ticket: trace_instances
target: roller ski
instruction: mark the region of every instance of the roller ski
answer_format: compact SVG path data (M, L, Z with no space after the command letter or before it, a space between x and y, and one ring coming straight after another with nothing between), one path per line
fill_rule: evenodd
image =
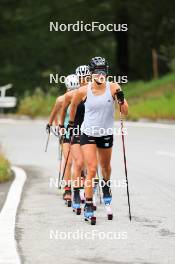
M102 187L103 193L103 200L105 205L107 217L108 220L112 220L113 219L113 215L111 207L112 196L111 192L111 188L105 184L106 185Z
M63 200L64 200L66 205L68 206L66 207L71 207L72 204L71 199L72 198L71 193L71 188L69 187L65 187L65 191L63 195Z
M74 195L72 204L73 212L77 213L76 214L76 215L80 215L81 213L81 209L80 202L81 204L80 194L80 190L79 189L75 189L74 191Z
M94 211L92 202L90 203L86 203L84 209L84 217L85 221L87 221L92 225L96 225L96 217L94 215Z

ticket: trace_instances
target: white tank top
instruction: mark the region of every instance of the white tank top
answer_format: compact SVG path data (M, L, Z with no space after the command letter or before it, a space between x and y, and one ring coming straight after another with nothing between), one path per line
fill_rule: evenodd
M87 98L85 104L85 111L84 120L81 127L81 131L85 134L90 136L99 137L113 134L114 122L114 100L111 93L110 87L110 83L106 81L106 87L105 92L101 95L94 95L92 92L92 88L91 90L92 83L88 83L87 94Z

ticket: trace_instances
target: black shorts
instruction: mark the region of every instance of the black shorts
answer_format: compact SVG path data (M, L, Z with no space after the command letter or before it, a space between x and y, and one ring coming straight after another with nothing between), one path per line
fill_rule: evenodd
M63 136L63 144L66 143L70 143L70 139L65 136Z
M111 148L113 145L113 135L110 135L98 137L89 136L83 133L80 137L80 145L83 146L81 145L92 144L97 144L95 145L99 148Z
M73 139L72 144L80 144L80 135L77 135L73 136Z

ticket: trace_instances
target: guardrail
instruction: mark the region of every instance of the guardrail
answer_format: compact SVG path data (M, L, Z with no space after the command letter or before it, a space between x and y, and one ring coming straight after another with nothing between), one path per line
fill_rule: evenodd
M10 96L6 96L6 92L7 90L12 88L12 84L10 84L0 87L0 108L12 108L16 106L17 102L17 98L15 97Z

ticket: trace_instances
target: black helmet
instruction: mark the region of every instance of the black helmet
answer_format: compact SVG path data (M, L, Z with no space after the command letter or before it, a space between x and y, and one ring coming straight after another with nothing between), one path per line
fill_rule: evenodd
M105 58L99 57L95 57L93 58L92 58L89 64L89 69L91 73L97 73L108 74L108 66L109 68L107 61L106 62Z

